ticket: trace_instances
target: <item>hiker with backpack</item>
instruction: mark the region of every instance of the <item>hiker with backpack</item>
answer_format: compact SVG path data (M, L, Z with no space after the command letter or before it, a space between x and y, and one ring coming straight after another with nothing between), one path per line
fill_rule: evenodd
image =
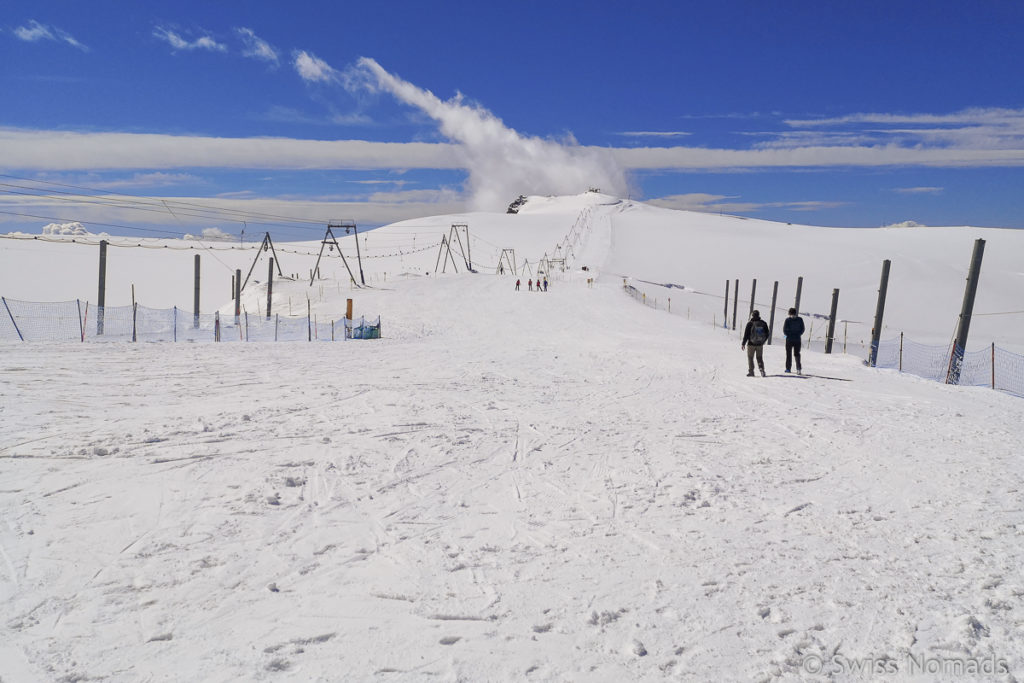
M769 331L767 323L760 318L759 311L755 310L751 313L751 318L746 326L741 344L741 349L746 349L748 362L748 377L754 377L754 364L755 356L762 377L766 376L763 359L763 345L768 341Z
M788 312L788 316L784 323L783 329L783 333L785 337L786 359L785 372L790 374L791 370L793 357L795 357L797 374L802 374L801 359L801 336L805 329L803 320L799 316L796 308L790 308Z

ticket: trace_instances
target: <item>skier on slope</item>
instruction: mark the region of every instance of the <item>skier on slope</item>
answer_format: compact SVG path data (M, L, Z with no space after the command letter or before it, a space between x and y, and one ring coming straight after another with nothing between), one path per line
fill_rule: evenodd
M740 349L746 349L748 362L748 377L754 377L754 360L756 356L758 366L762 377L766 375L763 360L763 346L768 339L769 331L768 325L760 317L759 311L753 310L750 321L746 325Z
M783 333L786 339L785 345L786 351L786 361L785 372L790 374L791 370L793 357L795 356L797 374L802 374L801 359L801 336L805 329L803 320L799 316L796 308L790 308L788 312L789 314L784 323L783 329Z
M515 291L519 291L521 282L518 278L515 284Z

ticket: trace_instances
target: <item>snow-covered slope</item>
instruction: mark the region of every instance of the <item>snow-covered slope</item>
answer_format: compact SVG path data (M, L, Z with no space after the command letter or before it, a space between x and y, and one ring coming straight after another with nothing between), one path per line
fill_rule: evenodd
M479 273L493 274L513 256L524 281L535 276L542 258L556 259L549 269L549 278L581 277L580 269L655 283L682 285L688 289L650 290L653 296L673 297L678 310L691 309L691 318L721 323L725 282L740 279L740 317L748 310L752 280L757 278L757 307L766 312L770 306L773 281L779 281L778 314L793 304L798 276L804 278L801 311L824 316L829 312L833 288L840 289L838 316L857 343L869 339L883 259L892 260L883 336L892 338L902 332L918 342L945 345L951 339L961 309L966 273L976 238L987 240L969 348L997 345L1024 353L1024 321L1019 294L1024 288L1024 230L965 227L848 229L783 224L726 216L664 209L595 193L569 197L531 197L518 214L473 213L437 216L401 222L359 234L362 277L353 237L336 230L353 276L381 289L401 278L463 273L469 260ZM107 305L129 304L134 284L137 301L154 308L192 308L194 255L202 256L202 310L229 309L231 278L239 268L243 278L253 269L243 302L249 311L264 310L268 253L258 252L258 244L238 245L190 240L140 240L114 237L108 250ZM0 294L11 299L42 300L96 300L99 238L77 236L31 240L0 239ZM307 295L321 303L320 286L308 288L309 275L320 253L320 241L275 244L281 271L297 280L274 285L283 313L303 314ZM320 273L339 295L350 281L347 269L335 252L328 249L321 260ZM357 297L374 304L388 295L377 292ZM451 259L439 245L453 236Z
M369 232L363 257L389 239L403 254L363 260L372 289L354 290L346 282L274 283L284 297L312 296L314 310L338 312L352 296L358 313L383 313L385 338L374 342L246 344L3 344L0 356L0 678L7 681L110 680L815 680L815 668L894 663L903 679L917 666L998 665L1024 678L1021 598L1024 401L991 390L950 387L864 366L854 356L806 354L804 368L818 377L747 379L737 338L705 321L641 307L623 293L620 273L700 287L697 256L687 256L692 278L672 269L673 251L689 243L656 220L661 210L587 197L532 201L520 215L437 217ZM454 221L470 224L474 267L506 247L534 263L566 238L587 209L591 221L575 246L576 270L554 274L548 293L513 291L511 275L433 273L437 251L404 252L413 235L440 239ZM691 225L689 244L726 244L747 221L731 221L715 232L698 216L670 215ZM770 347L765 356L771 376L782 368L781 348ZM634 246L660 231L668 234L661 250ZM161 270L151 265L145 289L159 291Z

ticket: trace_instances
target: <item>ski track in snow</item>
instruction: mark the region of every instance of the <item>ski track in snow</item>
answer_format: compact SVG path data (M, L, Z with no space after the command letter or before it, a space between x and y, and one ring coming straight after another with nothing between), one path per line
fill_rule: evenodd
M3 681L35 676L53 680L212 680L630 680L798 680L805 655L903 658L907 653L1006 658L1020 674L1024 653L1024 524L1020 448L1024 402L992 392L957 389L862 368L855 359L808 353L804 363L856 381L780 383L744 377L745 359L730 335L635 305L610 277L591 290L581 283L559 283L543 296L511 293L506 280L460 277L433 285L462 302L448 332L433 311L408 310L389 339L366 343L213 345L7 345L0 361L0 394L5 410L0 446L0 631ZM769 347L765 361L779 368L782 350Z

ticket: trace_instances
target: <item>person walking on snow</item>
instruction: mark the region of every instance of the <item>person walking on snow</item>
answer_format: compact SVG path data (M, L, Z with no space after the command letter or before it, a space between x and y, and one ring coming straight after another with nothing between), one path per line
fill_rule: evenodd
M546 276L543 281L543 290L546 292L548 289L548 282Z
M767 323L760 318L759 311L755 310L751 313L751 318L746 326L741 344L741 349L746 349L748 362L748 377L754 377L754 363L755 355L762 378L765 376L763 357L763 345L768 340L769 330Z
M790 308L788 312L788 316L784 323L783 332L785 339L786 357L785 372L790 374L791 370L793 357L795 357L797 374L802 374L801 357L801 336L805 329L804 323L802 319L798 314L796 308Z
M528 290L531 291L533 290L533 283L532 279L528 279Z
M515 291L519 291L521 282L518 278L515 284Z

